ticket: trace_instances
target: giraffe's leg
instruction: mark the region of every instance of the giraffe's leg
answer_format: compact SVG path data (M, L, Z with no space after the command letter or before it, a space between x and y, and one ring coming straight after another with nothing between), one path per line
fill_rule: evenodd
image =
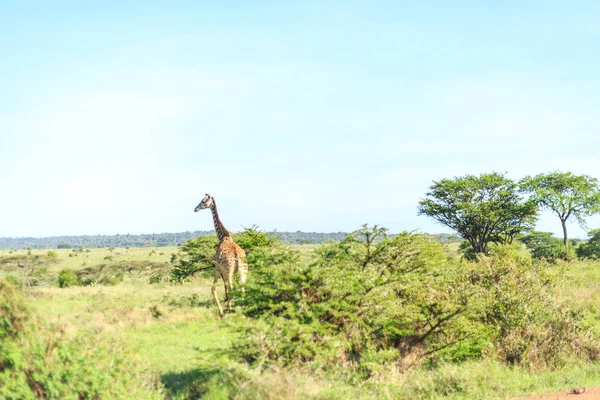
M241 293L245 293L245 283L247 279L248 273L248 266L244 259L239 264L238 272L241 289Z
M217 305L219 311L220 317L223 317L224 315L221 305L216 293L216 288L219 278L220 274L218 272L216 268L215 268L213 285L212 286L211 291L214 299Z
M232 297L230 292L232 289L232 274L230 274L230 275L225 282L225 287L227 302L227 308L230 313L232 309Z

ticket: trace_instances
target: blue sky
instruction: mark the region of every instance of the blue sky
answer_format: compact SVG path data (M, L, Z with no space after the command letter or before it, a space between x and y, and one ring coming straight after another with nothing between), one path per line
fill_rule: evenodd
M450 232L430 219L417 215L417 205L434 179L496 171L514 178L561 169L600 177L600 101L599 2L581 2L411 2L197 2L107 1L93 5L57 1L3 4L0 13L0 188L0 236L32 236L163 232L212 229L211 216L192 211L205 192L215 195L224 224L233 232L254 224L266 230L351 231L366 223L383 225L393 231ZM559 219L543 213L537 228L560 233ZM569 227L573 236L586 236L575 223ZM600 227L600 218L592 218L589 227Z

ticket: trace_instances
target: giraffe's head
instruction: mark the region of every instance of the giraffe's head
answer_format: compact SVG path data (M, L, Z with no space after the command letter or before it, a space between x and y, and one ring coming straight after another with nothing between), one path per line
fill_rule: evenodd
M197 212L202 209L204 209L209 208L213 206L214 202L213 198L208 194L206 194L202 201L198 204L194 211Z

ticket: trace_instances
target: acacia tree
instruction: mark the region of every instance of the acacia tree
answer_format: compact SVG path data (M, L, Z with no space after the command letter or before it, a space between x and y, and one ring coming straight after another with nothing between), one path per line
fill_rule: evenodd
M563 243L568 248L568 240L566 223L572 216L585 228L585 218L600 212L600 186L597 179L586 175L575 175L570 172L561 172L557 171L547 174L540 174L523 178L520 183L524 192L530 193L530 198L536 202L541 208L554 212L560 219L564 236Z
M426 195L427 197L419 202L418 214L432 217L440 223L454 230L468 241L475 253L487 253L489 243L511 243L517 234L532 229L537 215L537 209L534 201L523 199L520 193L518 184L498 173L487 173L479 176L469 175L452 179L444 179L433 183Z

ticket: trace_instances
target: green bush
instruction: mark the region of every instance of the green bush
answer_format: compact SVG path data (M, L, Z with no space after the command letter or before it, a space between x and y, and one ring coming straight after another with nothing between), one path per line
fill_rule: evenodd
M458 249L463 258L471 261L476 260L477 256L477 254L473 249L472 245L466 240L462 240L460 244Z
M510 364L521 364L535 370L560 367L571 357L575 356L583 360L594 361L600 356L600 344L593 334L593 328L588 322L585 310L557 302L556 280L562 271L548 266L545 262L516 256L514 249L508 248L500 249L489 257L480 257L477 262L466 263L473 291L470 300L471 318L480 325L479 330L483 337L493 342L496 354L502 360Z
M565 247L563 242L560 239L553 237L551 232L538 232L536 231L524 236L519 239L531 252L531 256L536 259L544 259L550 262L555 262L560 260L567 261L573 261L575 258L575 253L573 249Z
M22 297L11 285L0 279L0 399L31 399L35 398L54 399L98 399L159 398L159 393L144 375L143 371L130 359L131 353L123 344L107 336L90 335L83 332L78 336L70 337L57 327L47 325L38 320L27 308Z
M466 310L467 292L461 289L459 265L446 257L443 247L424 236L406 233L389 238L385 229L365 227L338 243L323 246L318 252L316 261L310 265L300 262L297 254L288 250L269 247L256 250L250 259L252 276L247 285L245 297L241 301L247 319L235 322L243 339L235 344L236 355L243 357L246 361L290 365L310 364L315 367L349 369L363 377L371 376L388 367L405 368L466 336L462 315Z
M576 258L575 251L571 248L566 248L562 242L544 246L542 246L531 250L532 257L538 259L543 259L553 263L560 260L567 261L574 261Z
M104 285L109 286L115 285L123 281L125 273L118 265L106 264L99 264L94 266L89 267L76 271L77 281L77 285L84 286Z
M333 371L343 370L348 376L363 379L380 375L391 369L406 369L428 360L431 364L443 360L458 363L490 354L509 364L519 364L535 370L561 367L572 355L584 360L596 360L600 352L600 346L585 310L557 303L555 282L562 270L521 254L522 250L516 245L493 246L487 256L478 256L476 261L460 262L447 258L442 246L429 240L426 236L404 233L390 239L384 229L365 227L338 243L322 246L316 253L312 263L303 262L297 253L273 244L255 248L248 258L252 277L247 283L245 296L239 300L244 316L233 320L232 327L241 337L234 345L234 356L252 364L311 367Z
M29 317L29 312L19 292L9 283L5 280L0 278L0 343L10 337L15 337L21 333L24 329ZM0 372L2 369L2 362L0 362Z
M77 275L76 275L75 271L74 271L70 269L62 269L59 273L58 279L58 283L59 287L64 288L77 285L78 281Z
M595 260L600 259L600 229L593 229L588 232L589 239L585 242L581 243L576 250L577 256L581 259L590 259Z
M178 253L173 255L171 259L173 267L170 273L170 279L174 282L184 282L200 272L202 276L209 278L213 275L213 269L215 265L214 259L218 242L216 235L202 236L195 239L190 239L180 247Z
M248 228L238 234L232 235L237 244L244 249L247 255L258 249L270 248L279 246L282 243L275 237L266 232L259 231L257 226L253 225L252 227Z
M65 272L66 277L69 285L90 286L102 285L109 286L116 285L122 282L127 275L132 282L139 282L143 281L151 283L157 283L163 281L165 277L169 274L171 267L166 263L152 261L134 260L127 260L109 264L104 263L88 267L75 271Z
M170 273L170 279L174 282L182 282L187 280L199 273L202 277L209 278L213 276L215 261L214 261L218 239L215 234L208 236L201 236L197 238L189 240L183 244L177 254L172 255L171 260L173 267ZM249 256L257 249L262 249L281 245L277 238L268 234L269 233L259 231L255 225L237 234L233 235L233 238L237 244L245 250L247 256Z

